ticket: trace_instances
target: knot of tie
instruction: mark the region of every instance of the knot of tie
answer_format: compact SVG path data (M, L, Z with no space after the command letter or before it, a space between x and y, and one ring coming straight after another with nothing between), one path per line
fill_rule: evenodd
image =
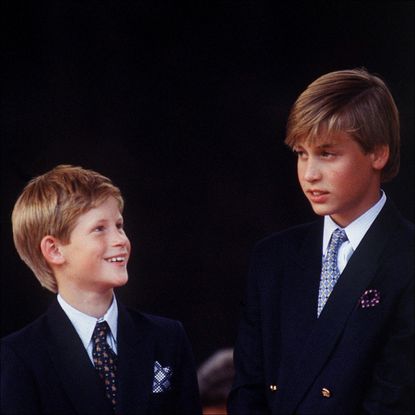
M96 339L105 335L106 336L110 330L108 323L105 321L100 321L102 322L97 322L93 333L93 339Z
M97 322L92 337L93 348L92 353L94 365L100 377L104 381L106 395L115 408L116 398L117 384L116 379L117 361L117 357L107 342L107 335L110 330L107 321Z
M337 264L337 257L339 250L340 246L348 239L346 234L344 230L337 228L332 234L327 250L326 255L324 261L327 264L331 266L333 273L337 269L338 271Z
M334 245L337 247L338 247L344 242L348 239L344 229L336 228L332 235L330 245Z

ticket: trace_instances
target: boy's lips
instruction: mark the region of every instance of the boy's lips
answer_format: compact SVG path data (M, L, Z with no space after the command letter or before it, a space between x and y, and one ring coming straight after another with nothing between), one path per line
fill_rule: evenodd
M311 189L306 192L310 201L311 201L314 203L323 203L326 201L329 194L329 192L317 189Z

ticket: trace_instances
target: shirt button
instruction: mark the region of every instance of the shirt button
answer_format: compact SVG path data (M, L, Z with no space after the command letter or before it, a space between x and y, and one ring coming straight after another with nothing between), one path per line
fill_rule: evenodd
M277 392L278 387L277 385L271 384L269 387L271 391L275 392L276 390Z

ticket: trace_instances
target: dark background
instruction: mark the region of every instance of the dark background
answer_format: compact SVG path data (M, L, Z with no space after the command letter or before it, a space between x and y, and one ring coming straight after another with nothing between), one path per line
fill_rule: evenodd
M396 180L384 188L408 219L414 220L414 165L413 161L414 107L414 3L410 1L380 2L273 2L251 1L194 2L124 1L35 1L3 1L2 20L3 31L1 165L1 336L22 327L45 310L53 295L40 287L28 268L20 261L12 243L10 216L15 200L28 179L64 162L90 168L109 176L121 188L126 200L126 229L134 248L129 267L130 282L117 292L122 301L136 308L182 320L189 335L198 365L219 348L233 346L249 256L254 242L270 233L314 217L297 184L294 158L283 144L285 124L290 107L297 96L313 79L329 71L363 66L381 75L389 85L402 115L402 169Z

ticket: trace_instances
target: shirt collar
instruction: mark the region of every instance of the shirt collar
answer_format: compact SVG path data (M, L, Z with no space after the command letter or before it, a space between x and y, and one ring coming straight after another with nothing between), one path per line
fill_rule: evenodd
M81 340L85 348L87 348L92 337L93 332L97 322L107 321L111 331L111 335L116 342L117 339L117 329L118 309L115 295L113 296L113 300L105 315L98 319L82 312L78 310L66 302L60 294L58 294L57 299L63 310L73 325Z
M381 192L381 198L369 209L363 214L352 222L346 227L342 228L333 221L329 215L324 217L324 222L323 243L322 247L324 256L327 249L333 231L337 228L344 229L353 251L357 248L364 236L380 212L386 202L386 195L382 189Z

